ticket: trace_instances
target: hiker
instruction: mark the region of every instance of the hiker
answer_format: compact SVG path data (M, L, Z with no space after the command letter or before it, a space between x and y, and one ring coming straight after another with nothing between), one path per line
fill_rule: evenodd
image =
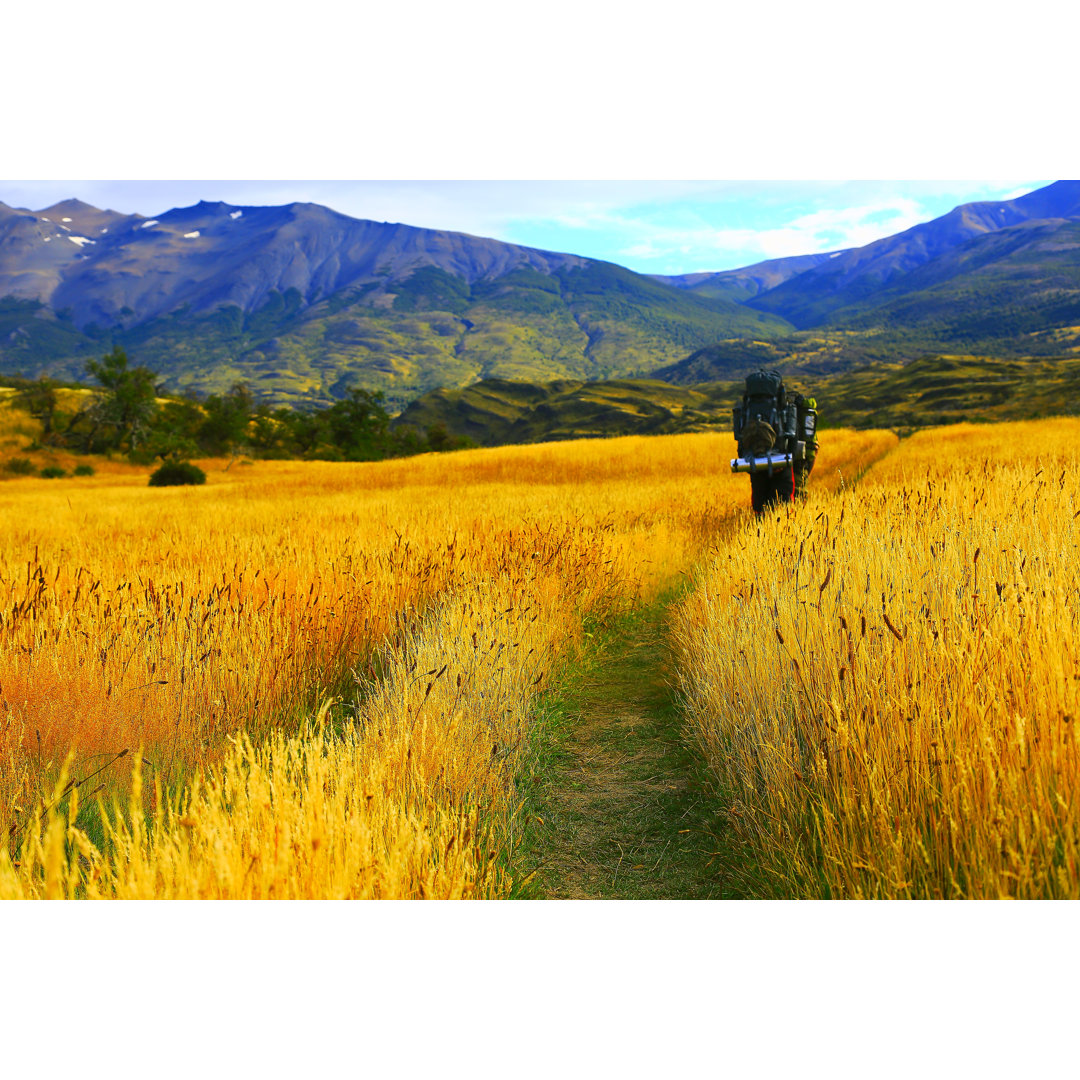
M774 505L793 502L795 498L805 499L807 483L817 452L815 399L797 393L787 394L779 371L761 370L747 377L742 403L733 408L733 426L740 456L731 462L732 472L750 473L752 507L758 516Z

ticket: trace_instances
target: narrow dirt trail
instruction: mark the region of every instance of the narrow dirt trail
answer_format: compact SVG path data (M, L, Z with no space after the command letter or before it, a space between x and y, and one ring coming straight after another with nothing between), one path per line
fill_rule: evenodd
M537 868L533 894L548 899L708 899L741 894L730 874L730 842L715 799L707 797L703 767L681 738L678 708L672 690L674 671L665 632L666 604L659 603L634 614L604 636L580 682L549 708L550 741L539 774L542 778L534 806L543 823L530 857Z
M526 827L526 839L516 855L517 866L527 874L519 895L552 899L734 899L774 897L775 887L757 864L750 844L736 835L728 811L732 799L718 790L700 755L685 744L674 687L676 674L669 643L667 617L678 596L670 593L601 634L576 679L559 697L547 700L538 737L538 757L531 767L529 808L540 823ZM886 446L845 485L853 486L893 450ZM741 527L737 518L730 519L733 531Z

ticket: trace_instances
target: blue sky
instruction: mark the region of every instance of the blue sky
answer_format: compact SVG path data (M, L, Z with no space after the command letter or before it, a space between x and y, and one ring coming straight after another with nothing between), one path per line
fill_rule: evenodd
M206 198L241 205L270 205L296 201L317 202L352 216L460 231L541 248L608 260L641 272L670 274L735 268L767 259L858 246L943 214L960 203L1014 197L1051 181L610 181L156 181L82 181L0 182L0 201L37 210L72 195L102 208L153 215Z

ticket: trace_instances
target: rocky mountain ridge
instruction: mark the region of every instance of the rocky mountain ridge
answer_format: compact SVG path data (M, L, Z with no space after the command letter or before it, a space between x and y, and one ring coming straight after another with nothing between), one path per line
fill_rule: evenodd
M455 233L351 218L316 204L295 203L277 207L240 207L204 201L190 207L171 209L154 218L100 211L71 199L45 211L29 212L0 205L0 295L36 300L55 310L70 310L76 328L92 325L133 327L183 307L196 314L233 304L247 314L262 307L271 293L298 290L306 307L354 285L373 284L372 305L393 285L421 267L434 266L469 283L526 267L545 273L586 264L585 259Z

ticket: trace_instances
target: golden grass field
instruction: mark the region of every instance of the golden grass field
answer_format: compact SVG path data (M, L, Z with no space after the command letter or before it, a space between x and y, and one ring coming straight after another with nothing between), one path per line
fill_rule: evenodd
M733 823L782 896L1077 895L1074 702L1076 422L927 431L899 444L892 432L825 432L807 505L753 520L746 477L730 476L731 436L707 434L509 447L367 464L208 461L205 488L148 489L145 469L105 463L87 479L14 478L0 482L0 830L0 896L207 897L500 897L512 891L533 704L599 621L635 602L651 602L682 573L696 582L673 616L690 734L712 769Z
M722 467L734 449L728 437L705 435L486 450L369 464L203 462L211 477L203 489L149 489L142 469L58 482L23 477L0 485L6 540L0 565L3 831L36 842L43 790L81 779L72 813L102 784L108 796L138 758L152 833L110 842L133 860L102 874L91 843L54 815L51 847L24 851L6 890L154 896L496 895L507 886L488 871L510 841L514 768L525 742L529 706L558 660L579 645L583 619L656 594L746 502L746 491ZM852 469L881 444L881 436L849 436ZM317 843L329 863L297 857L297 829L315 829L301 844ZM253 804L256 775L295 779ZM316 763L335 778L307 791ZM153 849L146 879L132 868ZM180 839L183 862L163 861Z
M702 567L696 589L677 611L676 632L691 729L730 801L730 817L773 881L776 895L820 897L1075 897L1080 895L1078 713L1080 580L1079 421L1061 420L987 426L962 425L917 433L869 470L858 486L830 499L816 496L794 514L764 521Z

